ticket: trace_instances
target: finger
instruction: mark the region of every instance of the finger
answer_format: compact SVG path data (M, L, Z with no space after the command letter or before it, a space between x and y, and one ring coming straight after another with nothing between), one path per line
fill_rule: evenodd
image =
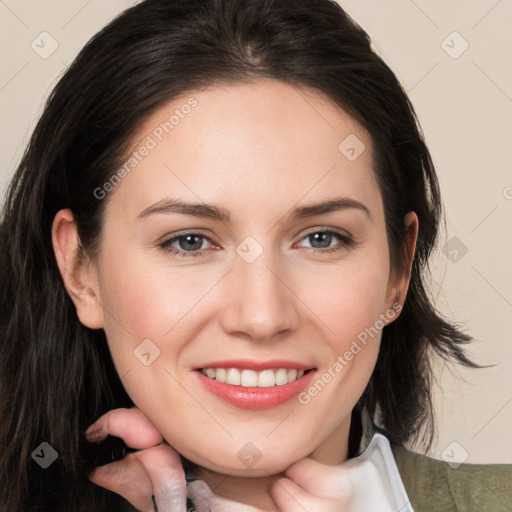
M134 454L142 464L151 483L152 491L159 512L186 512L186 501L187 493L185 475L179 454L170 446L166 442Z
M317 512L316 504L312 502L314 497L309 493L300 488L300 487L288 478L280 478L272 485L270 493L280 512L303 512L307 510L309 512Z
M320 463L310 458L304 458L290 466L285 472L286 476L295 483L298 487L315 496L326 498L334 498L351 497L353 486L349 479L346 471L340 466L329 466Z
M127 445L133 448L143 449L157 445L163 441L162 435L160 433L143 412L135 407L130 409L122 408L112 410L103 415L85 431L88 440L95 442L102 441L109 434L123 439Z
M151 497L153 490L151 481L144 468L141 462L137 459L136 454L132 454L121 460L96 468L88 478L97 485L98 485L114 492L123 497L139 511L154 512L153 503Z
M282 478L277 480L271 489L271 495L277 506L280 512L340 512L345 510L349 511L349 500L341 498L333 499L315 496L301 488L296 483L286 478Z

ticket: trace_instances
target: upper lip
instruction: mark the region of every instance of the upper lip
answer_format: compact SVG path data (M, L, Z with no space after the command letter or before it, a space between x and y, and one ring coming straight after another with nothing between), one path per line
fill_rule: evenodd
M308 370L314 368L313 366L289 360L277 359L265 361L258 361L246 359L239 359L237 360L226 360L209 362L195 368L197 370L208 368L229 368L248 369L256 371L262 371L268 369L282 368L304 370Z

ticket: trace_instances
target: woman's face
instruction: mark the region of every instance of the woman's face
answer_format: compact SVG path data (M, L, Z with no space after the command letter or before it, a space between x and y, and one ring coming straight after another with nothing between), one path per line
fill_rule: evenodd
M107 201L100 250L95 266L100 312L115 366L130 397L176 450L192 461L214 471L249 476L275 474L309 454L331 454L330 446L346 446L351 412L369 380L377 358L382 327L398 315L396 300L405 292L391 281L383 205L372 167L372 146L369 134L326 98L273 80L204 89L175 100L158 110L139 132L130 151L137 151ZM226 374L258 389L214 381L199 370L215 367L240 369ZM296 369L312 369L294 383L282 384L281 378L293 381ZM279 384L271 387L272 369L284 368L277 375ZM251 371L250 362L260 363L262 372ZM223 379L223 369L208 372ZM337 207L318 207L337 200Z

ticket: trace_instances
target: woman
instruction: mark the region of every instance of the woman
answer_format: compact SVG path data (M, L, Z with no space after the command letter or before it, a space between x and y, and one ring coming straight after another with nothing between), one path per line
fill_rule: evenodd
M216 510L361 510L365 500L365 463L376 422L385 436L371 453L391 447L401 472L380 473L374 483L405 484L410 510L430 510L432 487L423 479L433 459L418 460L400 446L409 439L428 450L433 438L429 356L433 352L475 368L462 349L471 340L437 313L424 287L426 263L436 241L442 208L436 175L410 103L392 72L371 49L368 36L334 3L327 0L186 1L147 0L121 14L88 43L54 89L10 187L2 222L1 443L2 506L6 510L185 510L185 479L203 482L208 494L202 498L197 484L186 506ZM507 467L479 468L484 501L497 494L511 473ZM133 453L118 461L128 450L112 443L121 436ZM471 506L451 497L450 506ZM380 497L391 500L383 485Z

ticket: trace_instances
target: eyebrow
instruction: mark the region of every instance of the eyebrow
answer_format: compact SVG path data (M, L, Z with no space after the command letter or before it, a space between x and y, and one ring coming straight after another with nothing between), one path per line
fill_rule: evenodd
M164 214L170 214L174 213L219 221L230 224L231 220L229 210L223 208L212 204L186 202L176 199L170 198L166 198L144 209L136 218L140 220L150 215L159 213ZM286 215L287 219L292 222L306 218L327 214L348 209L355 209L364 212L369 219L373 221L369 208L362 203L356 200L346 197L336 197L320 203L303 206L296 208Z

